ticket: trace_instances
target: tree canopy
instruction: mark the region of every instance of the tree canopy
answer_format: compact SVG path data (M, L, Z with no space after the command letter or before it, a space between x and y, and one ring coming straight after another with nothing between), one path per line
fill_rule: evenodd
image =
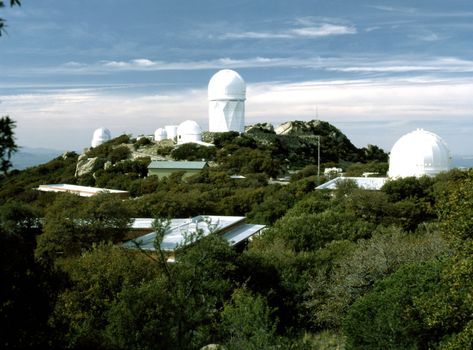
M18 147L15 142L14 134L15 122L8 116L0 117L0 171L6 175L9 169L12 165L11 160L10 160L13 153L17 151Z

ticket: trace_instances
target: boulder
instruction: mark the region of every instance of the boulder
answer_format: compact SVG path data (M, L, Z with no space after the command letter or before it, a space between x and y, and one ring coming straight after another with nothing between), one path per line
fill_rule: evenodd
M86 154L82 154L78 159L77 163L76 168L75 176L78 177L91 173L103 168L104 164L104 160L98 157L88 158Z

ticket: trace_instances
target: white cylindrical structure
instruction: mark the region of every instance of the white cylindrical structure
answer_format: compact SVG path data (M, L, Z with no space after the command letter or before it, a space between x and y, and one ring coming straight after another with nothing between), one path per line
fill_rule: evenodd
M426 175L433 176L443 171L449 171L451 164L451 157L450 152L445 142L437 135L431 132L426 131L422 129L418 129L401 137L394 145L390 154L388 176L394 178L401 178L414 176L419 177Z
M208 89L209 111L209 132L220 132L235 131L243 133L245 125L245 113L246 85L244 80L237 72L228 69L224 69L213 75L209 82Z
M163 128L157 128L154 134L154 140L157 141L161 141L167 139L167 133L165 129Z
M175 140L177 136L177 133L178 125L166 125L164 129L165 129L167 135L167 139Z
M177 130L177 143L182 144L192 142L202 142L202 130L196 122L191 120L187 120L180 124Z
M110 140L111 138L111 132L106 128L101 128L95 129L91 143L91 147L96 147Z

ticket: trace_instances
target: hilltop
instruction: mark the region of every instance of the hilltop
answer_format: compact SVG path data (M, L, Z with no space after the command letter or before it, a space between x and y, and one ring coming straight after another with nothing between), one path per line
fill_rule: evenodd
M170 140L155 142L146 138L134 139L124 135L114 139L94 149L88 149L79 158L76 176L82 176L103 169L108 169L118 161L131 160L136 161L148 159L153 160L200 160L204 159L211 162L215 166L219 166L240 174L257 173L265 173L268 177L285 176L289 172L293 172L312 164L317 164L318 150L320 139L320 162L322 166L338 166L345 169L354 163L387 162L388 155L381 149L372 145L359 149L355 147L347 137L338 129L327 122L316 120L306 122L300 121L293 121L282 124L275 129L270 124L258 124L247 127L246 133L241 135L235 132L218 133L204 132L203 141L213 144L215 148L192 143L180 145L176 145ZM267 166L248 166L262 160Z
M326 167L339 167L348 172L360 175L364 171L378 172L382 174L387 168L387 154L380 148L370 145L360 149L355 147L341 131L327 122L314 120L306 122L296 121L285 123L275 129L267 124L257 124L247 128L247 132L241 135L235 132L219 133L204 133L203 140L212 143L215 147L207 147L193 143L176 145L170 140L155 142L147 138L134 139L127 135L121 135L95 148L88 148L80 155L73 152L68 152L44 164L20 171L14 170L8 178L1 180L3 198L7 198L12 191L18 195L24 195L40 184L53 183L66 183L126 190L134 197L153 192L156 187L147 176L147 166L153 160L207 160L211 167L199 178L193 178L193 182L206 181L201 177L215 174L238 175L256 178L266 181L271 178L292 176L296 180L317 174L318 141L320 136L321 172Z

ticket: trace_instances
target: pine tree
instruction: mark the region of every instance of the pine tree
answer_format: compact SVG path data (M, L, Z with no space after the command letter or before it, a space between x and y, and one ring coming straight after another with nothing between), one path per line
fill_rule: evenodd
M15 123L9 116L5 116L0 119L0 161L1 159L0 167L0 171L6 175L8 170L12 165L10 160L13 153L17 151L17 146L15 142L13 129L15 128Z

